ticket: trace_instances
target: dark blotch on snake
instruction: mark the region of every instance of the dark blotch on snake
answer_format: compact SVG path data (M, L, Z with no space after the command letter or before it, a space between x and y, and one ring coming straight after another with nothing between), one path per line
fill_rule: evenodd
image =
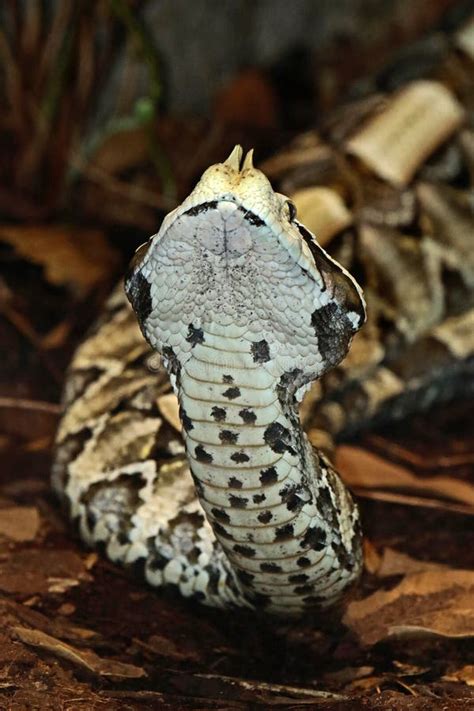
M214 508L211 509L211 514L219 521L226 523L230 523L230 518L228 514L223 510L214 507Z
M232 488L237 489L241 489L243 485L242 481L233 476L229 478L229 487Z
M186 337L186 341L193 345L193 348L196 344L200 344L204 342L204 331L200 328L194 328L193 324L189 324L188 329L188 333Z
M335 365L340 361L347 351L352 330L342 308L336 302L331 302L326 305L321 307L313 312L311 318L311 323L318 341L318 349L322 357L325 369Z
M241 206L239 206L239 210L244 213L244 219L254 226L259 227L264 226L265 222L251 211L247 210Z
M195 206L187 210L184 214L190 216L196 216L200 214L204 213L212 209L217 209L218 200L208 201L201 204Z
M300 544L301 547L305 548L309 547L315 551L319 552L323 550L326 546L327 536L325 531L321 527L313 526L315 527L308 528Z
M301 584L305 583L309 580L309 576L304 573L300 573L302 574L294 574L289 576L288 580L290 583Z
M142 328L144 328L146 320L149 316L152 310L152 303L150 289L150 284L140 271L135 272L131 271L130 276L126 279L125 286L126 294L132 305Z
M226 419L226 413L227 415L225 408L222 408L217 406L213 406L211 410L211 414L215 421L218 422L224 422Z
M223 375L222 380L224 384L231 384L234 382L234 378L230 375Z
M219 437L220 441L224 444L236 444L238 440L239 434L235 432L228 430L221 430L219 433Z
M251 344L251 351L254 362L262 363L269 362L270 358L269 346L266 340L262 340Z
M218 570L215 566L209 564L204 567L204 570L209 574L208 588L209 592L214 595L218 595L219 587L220 574Z
M355 561L352 555L350 555L342 543L338 543L332 542L332 546L336 555L337 559L343 568L350 571L354 568Z
M262 494L257 494L253 495L253 502L257 504L264 502L266 498L265 494L261 493Z
M264 562L260 564L260 569L262 572L271 573L278 573L282 572L282 569L280 565L271 562L269 563Z
M276 470L273 466L261 471L260 474L260 480L263 485L268 485L274 483L278 480L278 475Z
M282 503L286 504L289 511L299 511L303 507L306 502L301 499L297 494L302 491L302 486L293 484L289 485L287 484L278 492L281 498Z
M168 371L175 376L177 385L181 384L180 383L180 373L181 367L179 361L172 348L168 346L165 346L162 351L163 358Z
M222 393L224 397L229 398L227 399L231 400L238 398L241 394L241 390L237 387L231 387Z
M305 594L311 593L314 589L312 585L308 584L310 585L305 585L295 586L294 591L294 593L302 595Z
M159 570L163 570L170 561L170 559L164 556L157 551L149 557L146 567L152 572L155 572Z
M195 456L197 460L203 463L212 463L213 459L212 455L205 450L202 445L197 445L194 450Z
M241 417L245 424L254 424L257 418L256 414L251 410L245 408L239 411L239 416Z
M303 568L305 567L309 567L311 566L311 562L307 557L301 556L303 557L298 558L296 562L298 566Z
M245 585L250 585L253 581L255 577L253 574L248 572L249 571L242 570L238 570L237 572L237 576L241 582Z
M231 507L234 508L238 508L242 509L246 507L248 503L248 499L244 497L242 497L236 496L231 494L230 496L229 494L229 502Z
M255 549L254 549L249 546L242 545L240 544L235 544L237 545L233 546L233 550L237 553L243 556L248 558L252 558L255 557L256 553Z
M273 515L271 511L264 511L257 516L257 518L261 523L265 524L269 523L272 519Z
M289 540L294 534L294 528L293 524L289 523L277 528L276 527L274 540L277 541Z
M230 540L234 540L234 538L232 534L227 531L220 523L214 521L213 526L215 533L222 537L227 539Z
M328 524L329 528L337 528L337 517L330 491L326 486L323 486L318 489L316 499L316 506L321 516Z
M238 451L233 453L230 457L230 459L237 463L243 463L247 462L251 459L250 458L245 452Z
M180 404L179 410L179 414L181 422L182 422L183 428L186 432L188 432L194 428L192 421L187 414L184 408Z
M280 454L286 451L293 455L297 454L291 445L291 436L289 430L278 422L274 422L265 429L264 436L264 441L273 451Z

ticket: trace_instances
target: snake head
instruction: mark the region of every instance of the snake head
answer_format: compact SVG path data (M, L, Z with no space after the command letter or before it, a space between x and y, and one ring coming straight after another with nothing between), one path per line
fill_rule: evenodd
M158 233L137 252L129 270L125 287L146 339L159 352L171 353L181 364L191 357L191 351L206 333L224 334L239 341L237 351L245 351L245 343L256 353L255 343L265 343L260 350L263 365L277 377L295 369L301 374L298 387L318 377L345 357L352 337L365 320L365 308L361 290L348 272L327 254L309 231L296 218L294 206L286 197L274 191L266 176L254 167L251 152L242 160L242 148L237 146L226 161L208 168L188 198L165 218Z

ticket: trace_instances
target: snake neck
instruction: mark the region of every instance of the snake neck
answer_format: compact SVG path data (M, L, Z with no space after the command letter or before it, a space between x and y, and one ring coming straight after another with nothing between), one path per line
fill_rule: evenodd
M261 605L272 612L298 613L310 606L332 604L358 576L360 568L360 547L357 511L349 495L326 461L315 455L300 425L294 398L285 397L277 380L255 355L256 348L243 338L230 336L221 328L217 336L215 327L201 328L190 357L174 376L189 463L200 501L215 534L230 563L244 595L252 605Z

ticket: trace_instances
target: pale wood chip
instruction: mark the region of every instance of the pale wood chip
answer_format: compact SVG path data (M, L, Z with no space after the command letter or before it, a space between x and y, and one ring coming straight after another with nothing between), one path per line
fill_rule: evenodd
M158 402L158 407L164 419L175 429L179 432L181 432L181 422L179 416L179 406L177 398L173 392L159 397Z
M419 80L411 83L390 99L386 108L372 118L354 135L346 143L346 150L361 159L381 178L396 186L404 187L408 184L427 157L461 126L465 118L464 110L455 97L445 86L435 81Z
M350 225L353 219L352 215L337 192L329 188L317 186L299 189L290 196L297 208L298 220L314 234L319 244L323 246L329 243L332 237Z

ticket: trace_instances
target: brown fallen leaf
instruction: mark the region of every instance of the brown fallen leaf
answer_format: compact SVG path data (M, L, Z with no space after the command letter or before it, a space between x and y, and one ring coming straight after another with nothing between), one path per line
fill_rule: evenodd
M374 545L369 539L365 537L363 541L363 547L364 567L368 573L372 574L376 574L380 566L382 560L381 556Z
M46 279L53 285L67 287L82 296L112 275L119 264L118 254L107 242L102 232L95 230L88 230L48 225L33 227L2 225L0 229L0 241L5 242L14 248L17 254L26 259L44 267Z
M328 672L323 675L323 679L325 683L328 683L341 685L345 685L356 680L367 677L374 672L374 666L361 666L359 667L345 667L336 671Z
M378 577L388 577L396 575L404 575L427 571L442 573L450 570L448 566L434 562L416 559L406 554L386 546L383 551L379 565L375 572Z
M17 603L11 600L0 600L0 619L5 622L7 627L12 627L16 625L22 626L26 625L30 628L33 628L51 636L60 638L73 644L78 643L82 643L86 640L92 639L97 640L100 634L92 630L74 625L69 623L68 619L57 616L50 618L33 608L41 605L41 597L35 596L22 603Z
M0 562L0 590L7 593L25 595L46 594L52 592L61 592L72 586L91 579L80 556L69 550L28 549L16 551L15 555L5 560Z
M17 626L12 628L17 637L23 642L31 646L43 649L82 667L100 676L122 678L140 678L147 675L143 668L113 660L101 658L91 650L80 650L58 639L40 631Z
M467 665L461 668L450 672L442 677L443 680L448 681L454 681L456 682L461 681L465 683L470 686L474 686L474 665Z
M38 531L40 521L38 511L35 507L23 506L25 507L15 506L0 509L0 534L14 541L21 542L34 540Z
M474 637L474 571L449 569L441 571L428 571L406 576L394 589L387 591L378 591L362 600L351 602L348 606L343 619L344 623L358 636L363 645L368 646L392 637L419 637L440 636L452 638Z
M27 439L32 437L37 438L52 437L57 429L58 420L62 410L61 406L54 403L18 398L0 396L0 427L4 432Z
M402 490L426 495L430 498L436 497L458 502L474 508L474 486L464 481L445 476L425 477L421 478L416 476L406 468L386 460L370 452L354 446L342 445L336 450L336 466L341 473L346 483L353 489L377 489Z
M155 656L161 656L178 661L191 661L198 662L200 658L199 654L196 650L187 648L181 643L178 645L170 638L160 635L153 635L145 642L135 638L134 640L138 647L150 652Z

